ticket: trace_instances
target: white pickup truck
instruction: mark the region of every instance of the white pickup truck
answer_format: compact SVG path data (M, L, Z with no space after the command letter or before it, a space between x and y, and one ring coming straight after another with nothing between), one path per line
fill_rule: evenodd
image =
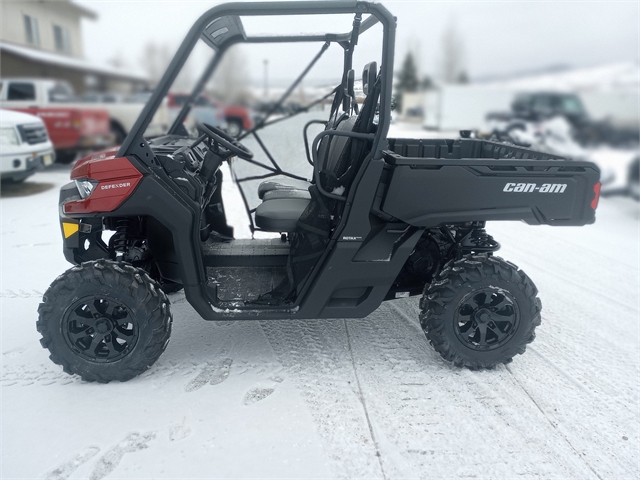
M84 102L76 96L69 82L59 80L35 78L7 78L0 81L2 88L0 92L0 104L2 108L17 109L38 115L38 109L57 108L70 108L80 110L94 110L98 109L106 111L109 117L109 127L116 144L120 144L135 122L144 107L144 103L108 102ZM165 104L158 109L147 131L147 135L152 136L164 133L168 130L169 114ZM15 84L18 88L12 88Z
M0 177L2 181L17 183L22 181L37 171L53 163L55 156L53 145L49 138L43 121L38 117L28 114L6 110L0 110Z

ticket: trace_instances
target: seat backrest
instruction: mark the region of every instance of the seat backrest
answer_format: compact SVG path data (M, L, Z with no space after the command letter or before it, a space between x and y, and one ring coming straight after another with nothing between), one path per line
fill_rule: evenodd
M326 187L332 189L339 186L348 187L353 176L367 151L366 147L368 142L342 136L335 136L331 141L328 148L327 158L323 165L323 176L327 181ZM366 98L358 115L341 120L333 130L340 131L346 131L362 133L371 133L374 128L373 122L379 95L379 87L376 62L371 62L365 66L363 73L363 90L366 90Z
M330 140L332 141L329 146L327 160L324 166L325 169L330 172L334 172L340 159L340 157L348 141L348 137L342 136L336 136ZM349 132L353 130L357 118L355 115L342 120L334 130L341 132Z

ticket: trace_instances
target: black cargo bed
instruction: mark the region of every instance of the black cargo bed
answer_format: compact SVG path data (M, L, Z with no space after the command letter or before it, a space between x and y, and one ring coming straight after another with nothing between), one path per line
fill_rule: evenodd
M389 146L389 160L393 162L394 157L441 159L502 159L565 160L564 157L516 146L511 144L474 139L396 139L388 138Z
M567 225L578 226L593 223L599 190L599 169L592 162L574 161L553 155L507 144L473 139L444 140L440 139L389 139L389 150L384 151L384 158L391 173L381 206L383 212L412 225L426 227L472 221L503 220L522 220L530 224Z

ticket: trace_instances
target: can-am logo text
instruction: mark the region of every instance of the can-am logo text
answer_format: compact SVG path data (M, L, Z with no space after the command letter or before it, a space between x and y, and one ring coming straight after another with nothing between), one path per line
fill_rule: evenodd
M564 193L564 192L568 184L556 184L546 183L539 186L534 183L507 183L503 189L504 192L526 193L526 192L549 193Z
M131 186L130 182L126 182L124 183L119 183L106 185L102 185L101 188L103 190L119 188L124 188L129 187Z

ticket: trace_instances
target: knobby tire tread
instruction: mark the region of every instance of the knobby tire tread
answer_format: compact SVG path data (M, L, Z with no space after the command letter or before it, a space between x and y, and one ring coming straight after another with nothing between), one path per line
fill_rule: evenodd
M73 267L55 279L43 296L43 300L38 309L39 318L36 324L38 332L42 335L40 342L43 347L49 349L51 360L62 367L66 373L79 375L83 380L90 382L108 383L113 380L127 381L146 371L160 356L166 348L171 333L172 319L169 300L158 284L144 270L138 269L124 262L105 260L98 260L83 263ZM152 328L151 338L140 352L138 348L139 340L132 352L126 357L129 361L121 362L122 368L112 369L106 374L99 372L100 368L87 368L87 362L79 358L75 361L68 359L64 352L58 350L58 342L54 341L53 335L60 334L60 316L69 305L69 300L79 284L94 283L105 286L118 286L127 289L135 304L131 306L139 323L138 332Z
M426 285L420 303L420 324L427 338L436 351L446 360L459 367L466 367L473 370L494 368L499 363L510 363L515 355L524 353L527 345L535 339L535 328L541 324L541 303L537 296L537 288L528 276L516 266L498 257L482 254L465 255L462 259L449 261L430 284ZM460 353L463 346L455 342L445 331L445 322L452 322L457 307L456 296L463 285L482 281L488 277L506 281L517 287L528 300L529 310L521 313L521 328L527 328L522 341L512 344L508 343L502 348L500 361L486 361L482 359L482 352L474 359L464 358ZM525 307L520 303L519 308Z

